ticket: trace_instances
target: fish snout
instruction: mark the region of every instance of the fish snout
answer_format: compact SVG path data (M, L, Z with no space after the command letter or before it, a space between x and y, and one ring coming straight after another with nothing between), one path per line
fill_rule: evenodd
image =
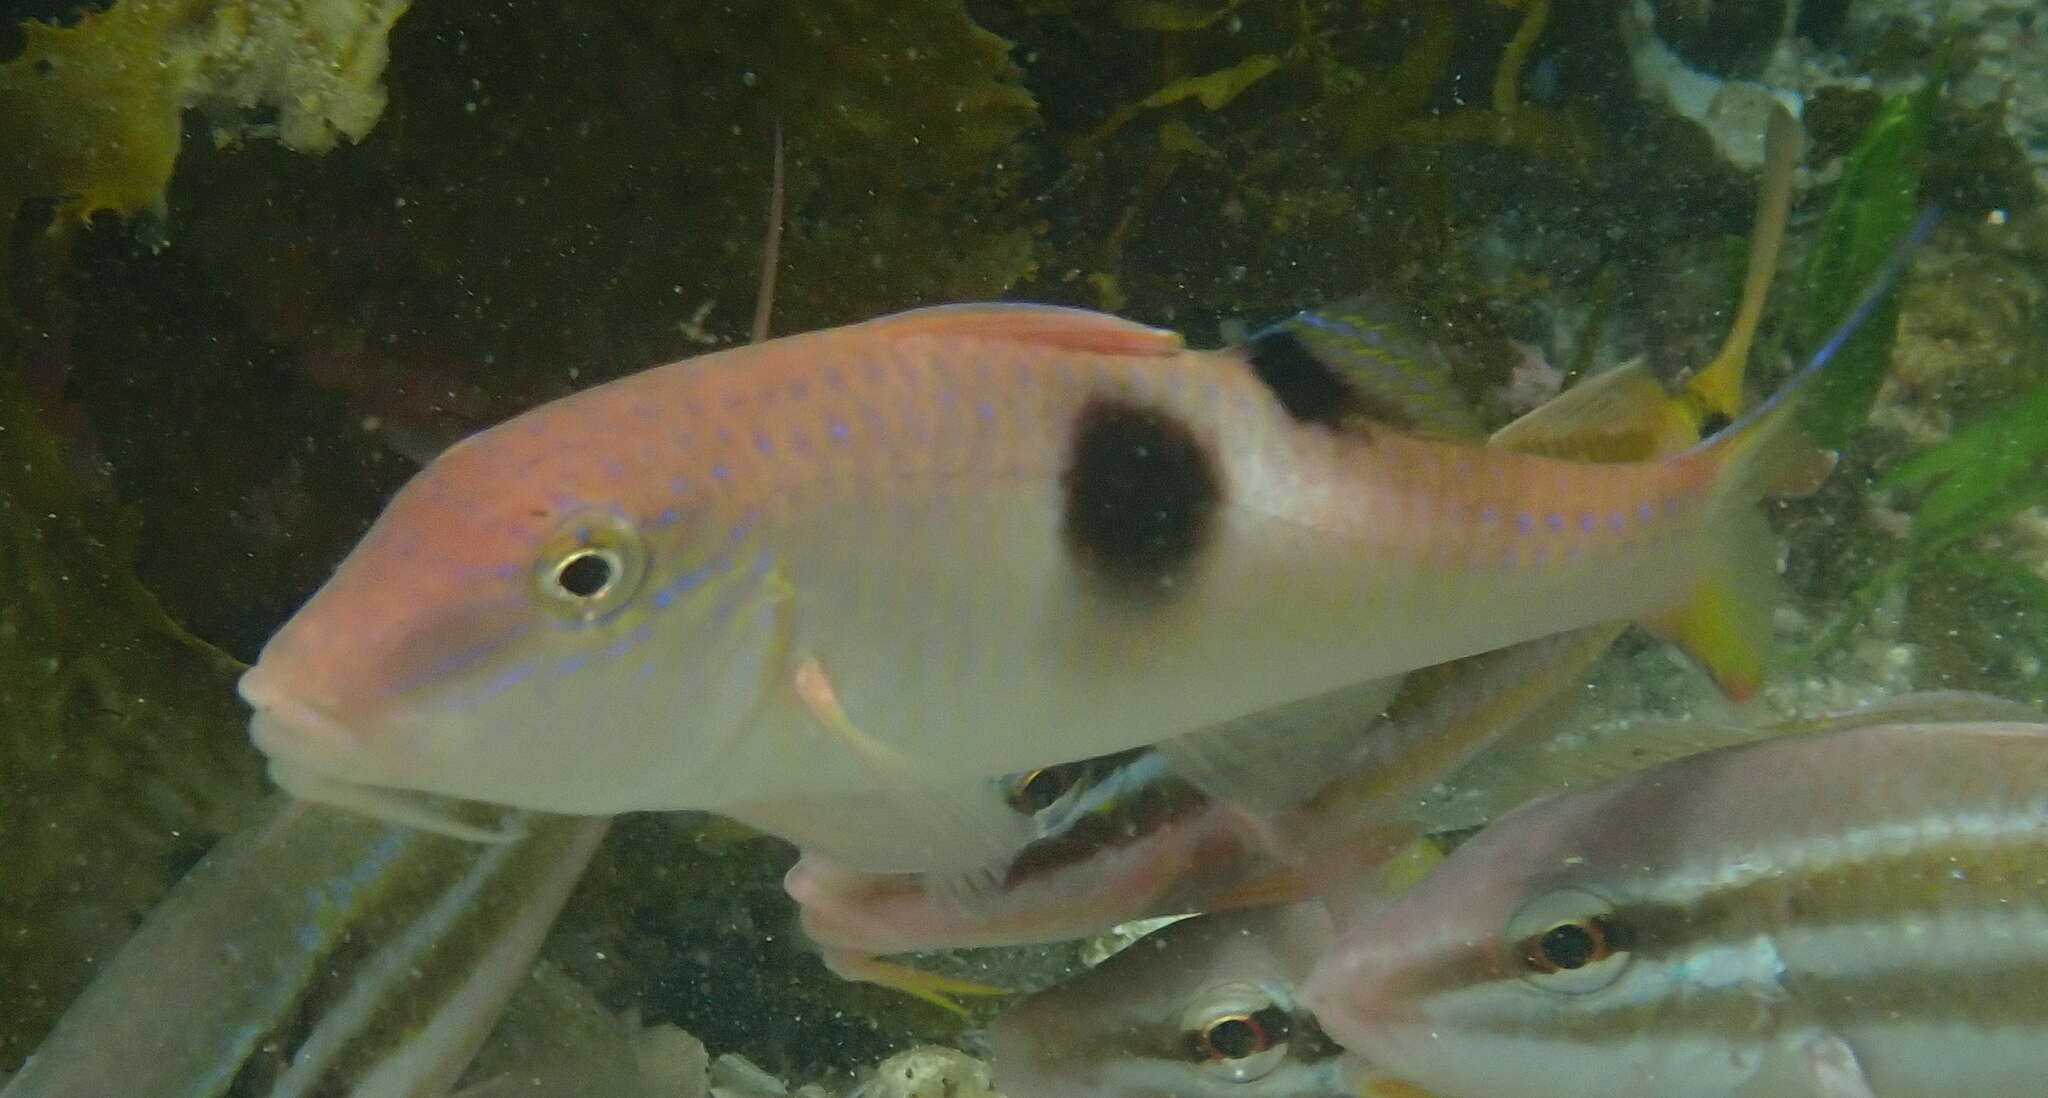
M340 706L336 699L320 697L284 680L260 663L240 676L237 693L254 709L250 727L252 739L266 755L293 759L330 758L361 748L364 739L333 714Z

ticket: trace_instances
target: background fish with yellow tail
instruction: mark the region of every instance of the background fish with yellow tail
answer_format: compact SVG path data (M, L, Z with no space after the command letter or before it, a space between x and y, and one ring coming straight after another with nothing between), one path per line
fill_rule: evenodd
M1446 1098L1996 1098L2038 1093L2048 1070L2048 722L1870 723L1695 755L1613 782L1540 800L1492 823L1406 894L1352 918L1302 994L1330 1035L1377 1067Z
M877 808L864 844L826 826L778 832L871 869L971 864L1015 843L985 799L985 778L1164 740L1448 659L1598 622L1647 618L1690 643L1733 693L1752 690L1761 669L1763 572L1753 500L1811 471L1781 400L1696 448L1660 461L1594 465L1418 436L1356 404L1342 376L1287 333L1224 351L1189 351L1174 334L1093 313L1026 306L950 306L755 344L652 370L551 403L457 445L407 485L323 589L271 640L241 689L257 710L251 730L282 784L306 796L430 820L410 790L584 814L692 807L748 816L805 799L845 798Z

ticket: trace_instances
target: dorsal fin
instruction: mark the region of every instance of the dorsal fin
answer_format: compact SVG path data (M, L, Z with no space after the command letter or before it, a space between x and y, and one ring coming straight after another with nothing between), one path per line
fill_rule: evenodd
M1362 295L1330 305L1303 311L1258 333L1239 348L1249 365L1295 420L1340 429L1379 426L1435 436L1477 438L1483 433L1478 417L1451 381L1449 367L1435 347L1417 332L1411 315L1390 302L1372 295Z
M1155 328L1103 313L1075 308L1022 303L968 303L917 308L868 321L865 327L878 328L891 337L930 336L974 337L1038 345L1068 351L1153 357L1170 356L1184 350L1184 340L1178 332Z

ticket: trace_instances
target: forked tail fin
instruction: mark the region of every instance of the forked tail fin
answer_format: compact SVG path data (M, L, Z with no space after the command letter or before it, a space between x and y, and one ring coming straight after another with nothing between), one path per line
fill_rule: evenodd
M1832 333L1776 393L1718 433L1678 456L1677 460L1710 462L1719 485L1708 530L1717 544L1707 547L1707 566L1699 583L1675 604L1642 623L1692 655L1731 699L1744 700L1760 686L1769 647L1771 609L1775 587L1770 538L1753 506L1757 498L1796 496L1811 492L1831 467L1835 456L1816 447L1799 424L1799 407L1848 338L1870 317L1932 225L1937 211L1925 210Z

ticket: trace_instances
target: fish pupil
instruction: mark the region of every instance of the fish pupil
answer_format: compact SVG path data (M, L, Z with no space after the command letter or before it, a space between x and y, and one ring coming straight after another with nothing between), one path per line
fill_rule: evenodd
M1270 1050L1286 1037L1286 1016L1275 1007L1257 1011L1226 1014L1212 1021L1195 1034L1197 1051L1203 1058L1214 1061L1241 1060Z
M1574 923L1564 923L1550 929L1541 936L1537 944L1542 959L1552 970L1576 970L1598 959L1603 951L1603 943L1593 927Z
M1205 1040L1213 1055L1225 1059L1239 1059L1256 1053L1264 1046L1263 1034L1251 1017L1233 1016L1214 1022L1205 1033Z
M615 565L605 554L590 550L583 550L569 557L556 569L555 581L563 592L580 599L592 598L602 593L612 581L616 573Z

